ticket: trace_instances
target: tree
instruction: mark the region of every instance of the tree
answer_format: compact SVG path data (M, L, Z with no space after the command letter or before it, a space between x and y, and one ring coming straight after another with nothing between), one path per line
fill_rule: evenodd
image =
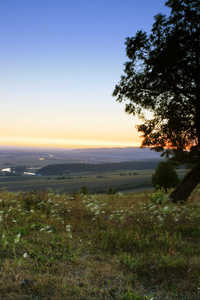
M161 188L163 187L165 190L166 193L167 191L167 189L170 188L178 186L179 180L178 176L174 168L170 162L160 162L158 165L157 169L156 169L154 174L152 176L152 183L155 188L158 186Z
M88 195L89 193L88 188L86 186L82 186L79 191L79 194Z
M124 74L113 92L119 102L127 101L125 111L130 114L138 114L143 121L141 125L136 126L137 130L142 133L142 147L149 147L154 150L161 152L163 156L170 157L173 162L184 164L196 164L196 167L191 172L170 196L173 202L182 201L186 200L194 188L200 181L200 0L168 0L165 5L171 8L171 14L167 17L161 14L157 14L150 35L141 30L137 32L135 36L126 38L126 54L129 60L125 64ZM147 118L147 111L151 112L152 118Z

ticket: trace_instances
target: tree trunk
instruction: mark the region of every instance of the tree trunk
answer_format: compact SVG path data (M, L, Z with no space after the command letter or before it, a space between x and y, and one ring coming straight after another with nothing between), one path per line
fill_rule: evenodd
M171 193L169 197L171 201L171 202L175 203L180 202L186 202L191 193L194 189L200 182L200 164L198 164L198 166L191 170L185 177L181 182L179 186Z

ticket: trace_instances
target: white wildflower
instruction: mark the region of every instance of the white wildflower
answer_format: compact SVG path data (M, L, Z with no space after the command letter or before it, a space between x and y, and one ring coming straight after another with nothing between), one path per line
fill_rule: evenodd
M123 193L122 192L118 192L118 196L123 196Z
M155 209L156 206L155 205L151 205L151 207L149 209L150 211Z
M72 238L71 229L71 225L66 225L67 236L70 238Z
M160 216L158 216L158 220L162 223L164 220L165 219Z
M27 258L28 256L27 252L26 254L25 252L23 255L24 258Z
M66 225L66 231L69 232L71 231L71 225Z
M40 231L48 231L46 232L52 231L52 230L49 225L46 226L40 229Z
M19 233L14 240L14 243L18 243L21 236L21 234Z
M163 208L163 211L166 211L164 212L169 211L169 206L166 206Z

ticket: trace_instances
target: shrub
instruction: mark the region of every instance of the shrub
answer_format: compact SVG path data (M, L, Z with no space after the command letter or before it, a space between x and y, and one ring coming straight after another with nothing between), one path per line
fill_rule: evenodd
M167 191L167 189L170 188L178 186L179 180L178 176L174 168L170 162L160 162L155 172L152 176L152 183L155 188L158 189L163 187L165 190L166 193Z
M107 192L107 195L112 195L116 194L115 190L111 188L109 188Z
M164 199L164 190L162 187L161 189L157 189L157 192L154 194L150 194L149 197L152 202L156 204L162 204Z
M89 193L88 188L86 186L82 186L79 191L79 194L88 195Z

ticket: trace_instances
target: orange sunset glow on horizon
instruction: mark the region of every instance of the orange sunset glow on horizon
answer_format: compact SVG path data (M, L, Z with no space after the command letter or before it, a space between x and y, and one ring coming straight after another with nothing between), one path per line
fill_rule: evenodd
M22 115L11 112L8 120L6 115L3 122L1 118L3 131L0 134L0 145L14 146L47 147L69 148L110 147L131 147L140 146L141 142L140 135L135 128L135 124L139 124L140 120L136 117L129 116L124 112L123 107L114 101L114 98L112 98L114 109L106 109L95 103L95 106L89 108L85 107L78 112L76 106L72 106L68 109L67 105L63 104L62 108L55 107L53 110L47 109L43 103L41 104L40 109L33 114L28 108L27 104L24 105Z
M52 139L44 138L45 139L39 138L9 137L3 137L5 138L1 138L0 146L9 146L30 147L45 147L66 148L98 148L105 147L109 148L118 147L139 147L142 140L138 139L132 140L130 141L122 140L119 142L112 140L93 140L95 139L90 140L84 139L85 140L77 139L56 139L50 138Z

